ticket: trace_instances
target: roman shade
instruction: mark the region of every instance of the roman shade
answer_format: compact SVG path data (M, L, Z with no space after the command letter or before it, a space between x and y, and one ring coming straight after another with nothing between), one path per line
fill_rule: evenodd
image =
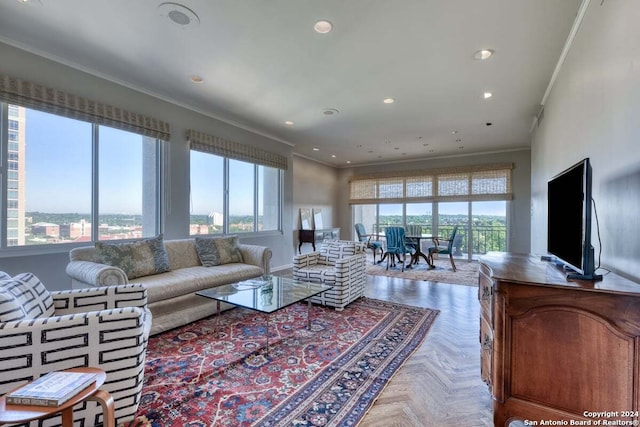
M5 102L39 110L49 113L111 127L166 141L170 139L170 127L168 123L157 119L82 97L6 75L0 75L0 100Z
M193 130L187 130L187 138L190 145L190 149L203 152L252 163L264 166L272 167L284 170L288 170L288 157L248 145Z
M512 172L513 164L508 163L425 170L403 171L356 176L350 177L350 204L402 203L429 202L469 201L488 201L509 200L513 199L512 186Z

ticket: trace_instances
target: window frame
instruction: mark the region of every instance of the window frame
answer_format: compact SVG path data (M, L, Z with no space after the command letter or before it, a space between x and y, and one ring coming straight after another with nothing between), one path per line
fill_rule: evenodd
M97 122L90 122L77 118L73 118L13 102L0 101L0 258L6 257L68 252L71 248L83 246L100 241L98 230L98 218L100 214L98 205L99 197L99 148L99 126L112 127L107 124ZM10 112L13 105L27 109L37 110L56 116L91 124L91 177L92 183L91 187L90 216L92 223L92 237L90 242L78 242L37 244L14 246L9 245L8 222L8 193L12 189L8 187L9 177L9 144L16 142L9 139L9 123L12 118ZM166 141L155 137L154 160L156 166L155 183L157 190L154 205L155 213L153 234L158 235L164 228L164 213L165 153ZM140 239L113 239L112 242L126 242ZM129 129L120 129L143 137L145 136Z
M257 163L219 155L215 153L202 151L194 148L190 148L190 160L192 151L199 152L203 154L217 157L223 159L223 223L222 232L218 233L198 234L190 234L191 218L192 212L189 212L190 219L188 229L189 237L207 237L233 235L237 235L244 238L256 237L260 237L283 234L283 212L284 206L283 201L284 171L279 168L271 166L267 166ZM253 169L253 192L252 196L253 212L253 230L249 232L230 232L230 187L231 183L230 170L230 161L240 161L252 165ZM276 229L262 231L258 230L259 226L259 203L260 179L259 168L262 167L269 167L277 171L278 175L277 192L278 202L277 225ZM193 178L190 171L190 183Z

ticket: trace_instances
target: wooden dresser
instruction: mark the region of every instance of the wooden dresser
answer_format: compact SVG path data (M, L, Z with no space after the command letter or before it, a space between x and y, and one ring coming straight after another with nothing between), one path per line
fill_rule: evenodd
M331 239L336 240L340 238L340 228L330 228L326 229L321 229L307 230L299 229L299 253L301 253L301 248L303 243L311 243L314 251L316 250L316 243L320 243L326 239Z
M562 423L546 425L571 425L571 421L590 421L595 424L596 420L637 420L640 409L640 285L612 273L608 274L600 282L580 281L568 282L562 269L554 264L530 255L490 253L480 259L479 296L481 307L480 323L481 375L490 388L493 398L494 426L505 426L514 420L529 421L528 425L545 425L540 421L557 420ZM594 412L612 412L609 417Z

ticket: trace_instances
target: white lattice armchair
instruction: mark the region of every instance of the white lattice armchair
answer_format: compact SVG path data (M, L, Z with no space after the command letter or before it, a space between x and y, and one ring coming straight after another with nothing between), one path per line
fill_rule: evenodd
M0 395L9 391L48 372L76 367L92 366L106 370L107 379L101 388L109 392L114 399L117 424L133 419L140 401L144 371L145 355L151 323L151 314L147 307L147 291L143 284L131 284L75 290L48 292L42 283L31 273L23 273L12 277L0 271ZM91 426L102 424L102 408L97 402L85 402L74 407L74 421L80 425ZM41 422L31 422L31 427L60 425L60 417L56 416Z
M318 296L312 297L311 301L336 308L336 310L341 310L348 304L364 295L366 280L366 257L365 252L366 244L361 242L337 240L322 243L318 251L295 256L293 263L293 278L297 280L326 284L334 288Z

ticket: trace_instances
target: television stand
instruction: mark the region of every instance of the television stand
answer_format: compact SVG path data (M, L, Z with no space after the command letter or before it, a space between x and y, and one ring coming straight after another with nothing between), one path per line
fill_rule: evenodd
M588 417L588 411L612 408L627 408L622 412L612 412L607 421L635 421L632 417L640 411L638 367L640 363L640 285L613 273L608 274L599 282L581 280L567 281L563 270L540 260L539 256L525 254L491 253L480 258L479 277L481 377L489 386L493 398L494 426L504 427L514 420L556 420L556 425L568 425L579 420L587 424L596 421Z
M587 274L573 273L569 273L565 276L567 280L580 280L597 281L601 281L603 278L603 276L598 274Z

